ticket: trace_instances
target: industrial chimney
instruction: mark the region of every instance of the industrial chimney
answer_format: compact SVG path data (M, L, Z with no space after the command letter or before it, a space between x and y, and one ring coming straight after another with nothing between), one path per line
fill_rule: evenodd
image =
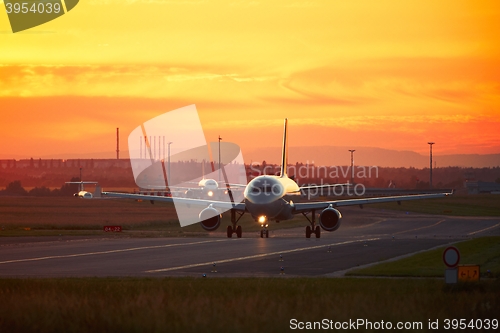
M115 158L119 159L119 128L117 128L116 131L116 141L117 145L116 152L117 156L116 154L117 157Z

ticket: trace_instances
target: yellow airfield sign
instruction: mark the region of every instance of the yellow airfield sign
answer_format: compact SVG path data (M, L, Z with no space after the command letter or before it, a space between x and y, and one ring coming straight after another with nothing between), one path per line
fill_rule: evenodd
M479 281L480 275L480 266L478 265L459 265L458 268L458 280L463 282L468 281L466 282L475 281Z

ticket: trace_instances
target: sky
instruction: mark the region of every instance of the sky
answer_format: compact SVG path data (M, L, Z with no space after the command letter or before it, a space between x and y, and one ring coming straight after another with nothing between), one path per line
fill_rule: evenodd
M12 33L6 13L0 9L0 157L59 157L69 152L90 153L115 151L116 128L120 127L122 150L130 132L142 123L166 112L192 104L196 105L208 141L216 141L219 135L225 140L239 144L243 151L268 146L280 146L284 118L289 118L290 146L362 146L429 153L428 141L435 141L434 154L499 154L500 148L500 2L447 0L285 1L82 0L73 10L50 22L22 32Z

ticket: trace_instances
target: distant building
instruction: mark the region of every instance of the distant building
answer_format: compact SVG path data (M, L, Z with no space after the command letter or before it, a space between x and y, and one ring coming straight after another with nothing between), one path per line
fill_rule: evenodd
M78 168L80 167L88 169L106 169L114 167L117 168L130 168L130 160L128 159L70 159L22 159L18 160L12 159L7 159L3 160L0 160L0 169L38 169L45 168L43 169L71 168Z
M470 181L466 181L465 184L466 189L468 194L492 193L500 193L500 184L498 183L492 182Z

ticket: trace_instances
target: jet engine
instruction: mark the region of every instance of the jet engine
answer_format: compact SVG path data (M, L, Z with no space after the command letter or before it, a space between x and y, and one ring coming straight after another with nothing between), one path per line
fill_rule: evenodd
M329 231L329 232L337 230L340 227L342 216L340 212L330 206L322 211L320 214L319 221L320 225L325 231Z
M215 231L220 225L221 216L220 212L211 206L209 206L200 212L199 217L201 224L202 228L206 230L207 231Z
M194 197L194 195L193 191L189 189L190 190L186 190L185 192L185 196L186 198L190 198L190 199Z

